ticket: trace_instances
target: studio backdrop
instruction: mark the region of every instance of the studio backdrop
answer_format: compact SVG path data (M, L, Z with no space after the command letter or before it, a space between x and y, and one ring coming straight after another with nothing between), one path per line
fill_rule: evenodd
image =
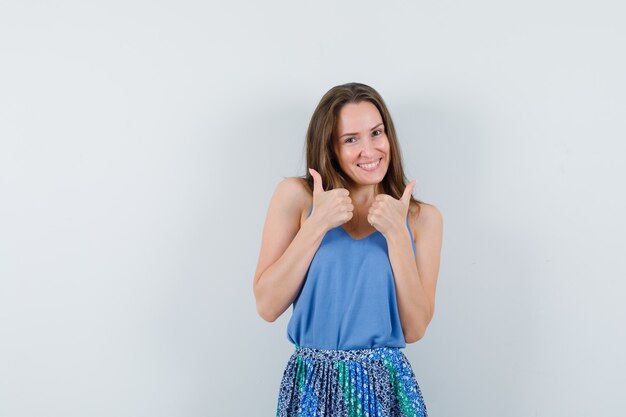
M281 374L293 347L285 335L291 308L272 324L257 315L252 285L268 203L277 184L285 177L305 175L304 140L307 124L319 99L332 86L354 81L371 85L384 97L395 122L407 176L418 181L413 196L439 208L444 218L444 238L434 317L424 337L403 349L414 368L431 417L524 417L623 416L626 380L624 325L626 202L624 195L626 122L625 5L617 1L318 1L38 1L2 0L0 14L0 415L8 417L127 417L274 416Z

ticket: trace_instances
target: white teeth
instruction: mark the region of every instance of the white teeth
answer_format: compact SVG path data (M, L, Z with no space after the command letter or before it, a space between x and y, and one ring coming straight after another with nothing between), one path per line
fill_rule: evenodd
M380 160L377 161L377 162L369 164L356 164L359 166L365 169L372 169L376 167L377 167L380 162Z

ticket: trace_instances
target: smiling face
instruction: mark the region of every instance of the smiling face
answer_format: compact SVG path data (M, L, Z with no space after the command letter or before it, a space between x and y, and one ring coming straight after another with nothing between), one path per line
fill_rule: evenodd
M385 127L380 113L375 105L368 101L363 101L359 103L349 103L342 107L337 116L333 136L333 146L339 165L343 171L355 185L374 185L380 183L385 176L389 165L389 142L385 132Z

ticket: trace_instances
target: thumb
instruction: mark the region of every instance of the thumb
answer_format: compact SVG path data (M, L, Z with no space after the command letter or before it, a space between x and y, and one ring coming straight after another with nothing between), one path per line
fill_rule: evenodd
M319 194L320 193L324 191L321 176L318 172L311 168L308 169L310 173L313 178L314 184L313 195Z
M412 192L416 183L415 179L408 184L407 185L401 198L399 199L402 201L408 206L410 202L410 198L412 194Z

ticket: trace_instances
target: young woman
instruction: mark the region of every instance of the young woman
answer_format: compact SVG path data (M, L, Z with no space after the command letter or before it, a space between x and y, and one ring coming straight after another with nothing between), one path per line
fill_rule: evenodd
M308 175L283 179L278 185L270 202L263 233L261 248L253 285L258 314L272 323L293 303L293 312L287 327L287 338L296 346L284 370L279 390L276 415L280 417L303 416L427 416L426 406L412 368L401 348L422 338L433 315L442 241L442 217L437 207L412 198L415 180L407 184L402 165L401 154L391 117L381 96L369 86L356 82L333 87L322 98L312 116L306 137Z

